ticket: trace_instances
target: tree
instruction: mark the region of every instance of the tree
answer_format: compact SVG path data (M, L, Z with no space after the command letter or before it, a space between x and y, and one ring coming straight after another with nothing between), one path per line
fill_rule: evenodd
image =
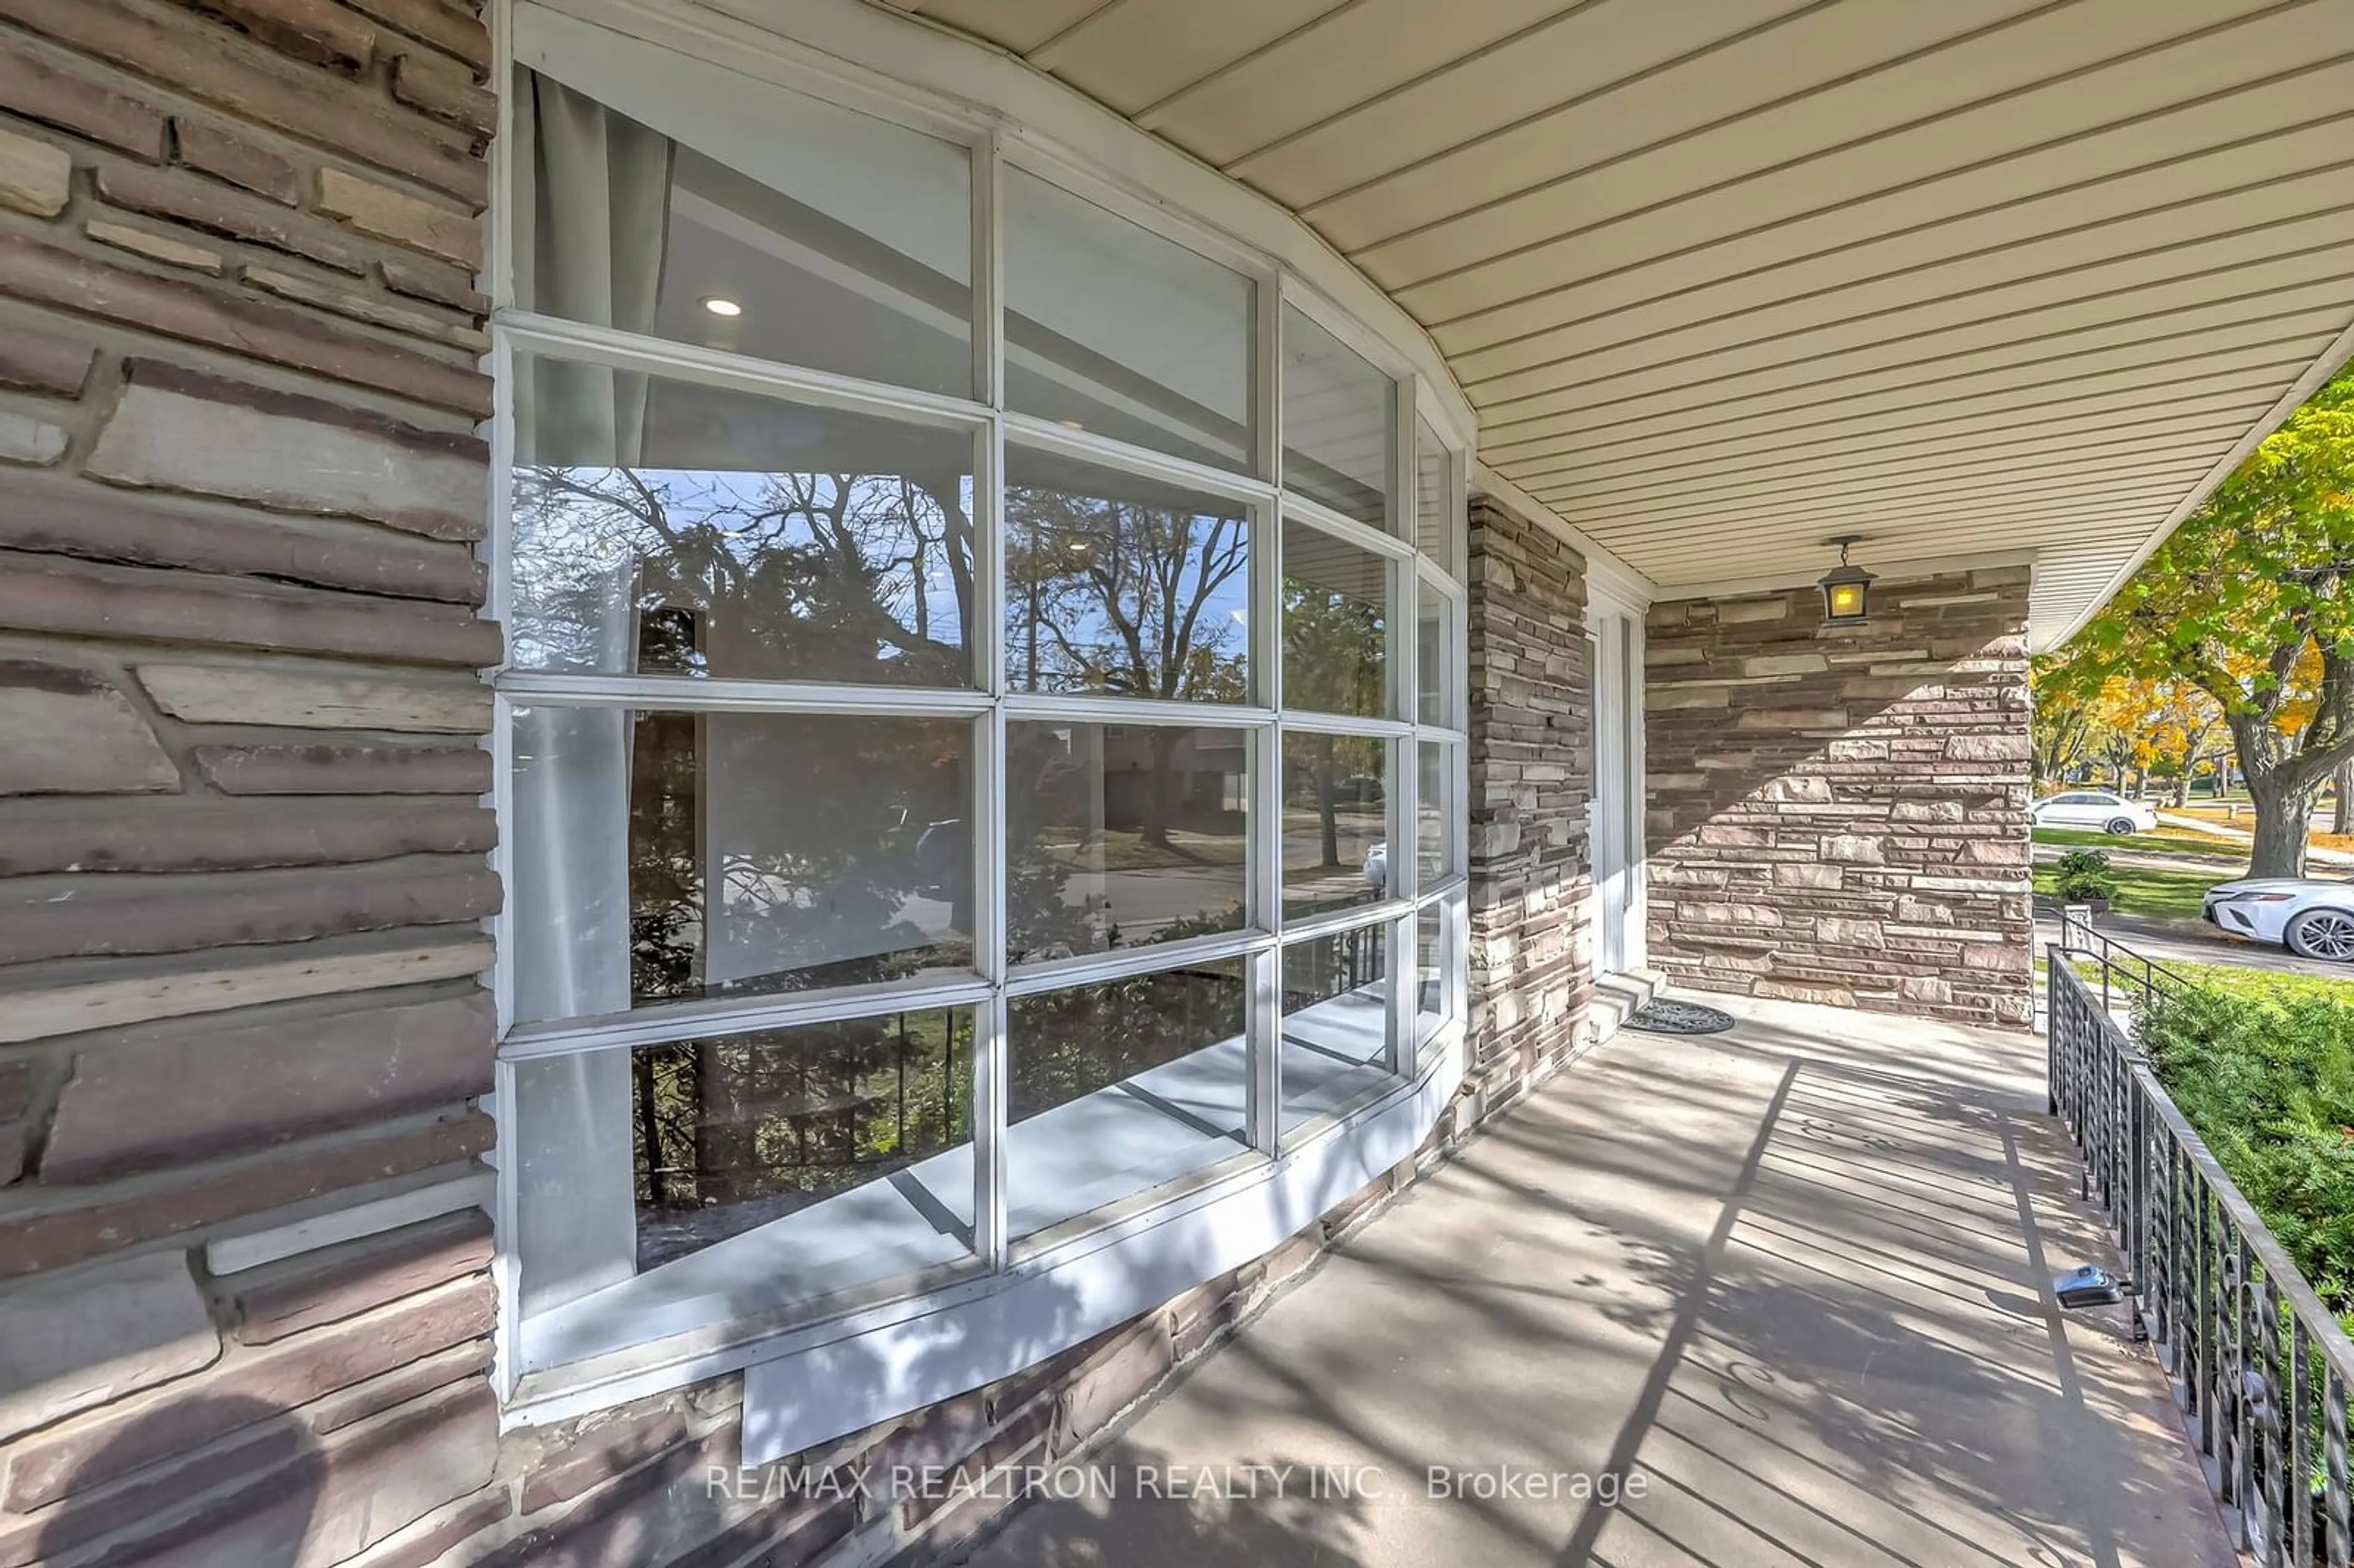
M2035 700L2031 718L2031 768L2035 782L2053 787L2067 782L2093 752L2098 736L2090 706L2084 701L2069 652L2034 660L2030 681Z
M626 779L631 998L638 1004L907 978L930 965L970 965L970 857L955 853L970 766L970 726L953 721L688 712L654 706L613 712L602 728L549 731L535 761L545 767L611 768ZM514 644L526 666L624 673L963 684L971 679L972 533L954 474L744 473L547 465L518 472ZM642 1263L649 1266L952 1146L970 1135L970 1013L949 1010L665 1043L633 1050L629 1060ZM917 851L928 825L948 829L945 878Z
M2149 723L2147 743L2152 760L2169 764L2173 770L2172 803L2178 807L2187 806L2192 781L2199 766L2229 739L2221 708L2211 696L2190 682L2171 681L2154 683L2147 697Z
M2036 699L2031 754L2038 777L2060 781L2088 764L2097 764L2106 774L2106 782L2119 793L2127 793L2129 778L2137 785L2161 759L2178 754L2168 744L2166 684L2112 673L2072 649L2037 661L2030 675Z
M2320 788L2354 753L2354 370L2342 370L2259 446L2187 520L2085 630L2080 662L2087 671L2190 683L2220 707L2256 810L2251 875L2301 875L2310 812Z
M1161 700L1239 701L1246 694L1242 627L1228 612L1246 604L1250 529L1244 516L1198 514L1192 507L1083 494L1041 486L1014 485L1007 489L1007 615L1009 678L1033 691L1086 691ZM1158 726L1147 731L1151 758L1143 841L1166 849L1172 813L1169 769L1182 729Z
M1332 714L1375 715L1383 712L1386 623L1382 601L1288 575L1285 582L1282 633L1286 706ZM1340 866L1338 807L1343 767L1379 776L1379 745L1320 732L1305 741L1313 753L1309 766L1319 816L1320 863L1328 869Z

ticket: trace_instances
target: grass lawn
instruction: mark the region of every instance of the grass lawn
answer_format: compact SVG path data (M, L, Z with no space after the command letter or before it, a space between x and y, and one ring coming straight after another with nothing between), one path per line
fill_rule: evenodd
M2164 960L2160 968L2184 980L2241 1000L2278 1006L2297 1001L2321 1001L2354 1008L2354 965L2343 978L2316 976L2228 964L2202 964ZM2100 964L2090 959L2077 959L2073 966L2081 978L2097 987L2101 977ZM2039 981L2045 978L2049 959L2040 955L2035 962Z
M2119 912L2150 916L2191 919L2200 918L2206 890L2219 882L2232 879L2232 868L2221 864L2215 874L2147 868L2119 863L2112 867L2117 889L2111 906ZM2056 867L2040 866L2034 868L2034 892L2055 900L2058 896Z
M2193 832L2169 832L2162 828L2157 833L2113 835L2096 831L2039 827L2031 831L2034 843L2065 847L2087 847L2110 851L2141 851L2244 863L2247 857L2246 848Z
M2243 1000L2275 1004L2302 1000L2323 1001L2354 1007L2354 966L2344 979L2292 973L2232 965L2179 964L2169 962L2164 966L2186 979Z
M2194 806L2178 813L2247 832L2253 832L2253 807L2243 804L2236 821L2232 820L2224 808L2220 806ZM2308 845L2313 848L2354 853L2354 835L2342 835L2314 830L2308 834Z

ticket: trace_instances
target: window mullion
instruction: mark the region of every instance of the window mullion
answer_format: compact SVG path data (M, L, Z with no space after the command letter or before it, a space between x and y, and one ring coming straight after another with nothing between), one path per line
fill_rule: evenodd
M1257 472L1276 491L1278 503L1260 508L1254 520L1259 546L1254 553L1247 631L1256 697L1276 718L1253 736L1250 810L1251 921L1260 930L1278 934L1282 926L1284 821L1282 712L1282 476L1283 290L1280 270L1262 272L1254 290L1254 429ZM1281 1150L1281 953L1268 950L1248 959L1248 1136L1254 1148L1272 1159Z
M1254 410L1253 415L1256 456L1255 471L1271 486L1281 489L1283 439L1281 425L1283 360L1281 328L1283 292L1280 271L1272 270L1259 276L1255 290Z
M1411 906L1406 900L1387 896L1380 902L1355 905L1293 919L1288 925L1281 942L1288 948L1353 929L1373 926L1403 913L1411 913Z
M975 1013L973 1122L975 1253L989 1270L1003 1268L1008 1248L1005 1185L1009 1084L1005 981L1007 944L1005 585L1003 274L1002 145L993 128L976 149L973 185L973 293L976 393L993 410L983 440L975 489L977 572L975 645L979 680L991 705L980 725L979 762L975 768L976 964L992 993Z
M972 428L989 410L975 400L755 357L745 354L532 313L510 310L498 313L493 321L514 346L543 356L799 402L822 408L950 428Z
M1401 562L1412 560L1416 553L1412 544L1365 523L1352 520L1313 500L1293 492L1284 495L1285 519L1343 541L1364 552Z
M1281 715L1288 734L1324 734L1362 738L1391 738L1410 736L1416 726L1403 721L1344 714L1331 714L1305 710L1293 710Z
M1407 736L1384 742L1389 756L1387 892L1412 904L1419 885L1420 762L1418 743ZM1413 936L1416 916L1389 922L1384 934L1387 959L1390 1061L1394 1071L1408 1072L1414 1061L1415 991L1405 980L1414 972Z
M486 557L487 590L484 615L503 627L512 626L512 503L514 439L513 355L504 334L494 330L492 339L493 415L489 427L490 468L488 534L481 553ZM487 800L498 828L488 861L502 888L514 888L513 750L510 706L496 692L507 670L504 663L489 674L493 689L493 728L483 743L492 758L492 783ZM496 1030L501 1038L514 1024L516 987L514 916L511 897L485 922L500 960L493 963L491 977ZM506 659L512 659L512 641L503 640Z
M1411 726L1417 718L1418 688L1416 672L1419 629L1416 620L1416 574L1410 562L1394 560L1384 564L1385 590L1384 651L1385 672L1385 716Z
M1005 1130L1008 1123L1007 1001L1001 987L975 1010L973 1137L976 1218L973 1249L984 1267L994 1273L1005 1267L1008 1254Z
M1002 410L1005 401L1003 332L1003 251L1002 224L1003 164L1000 136L992 128L974 149L972 192L973 217L972 294L976 397L993 409Z
M973 1103L975 1253L992 1272L1005 1267L1008 1245L1005 1146L1010 1081L1005 983L1008 944L1007 842L1007 745L1005 616L1005 461L1002 203L1003 167L999 139L992 130L977 154L974 185L976 373L979 391L994 411L985 434L976 493L977 544L984 562L980 577L975 641L982 686L992 705L983 721L982 763L975 768L977 889L976 961L992 991L986 1004L976 1011Z
M1246 960L1249 1054L1246 1092L1246 1130L1252 1149L1271 1158L1281 1150L1280 984L1283 959L1280 951L1271 948L1251 954Z
M908 1012L976 1005L984 983L971 977L950 977L872 983L785 994L664 1003L589 1019L556 1019L517 1025L496 1048L501 1060L524 1061L610 1050L629 1050L699 1038L720 1038Z
M1282 777L1283 757L1278 720L1257 730L1251 736L1250 768L1249 847L1251 923L1262 932L1276 933L1281 929L1284 828ZM1271 949L1254 954L1248 961L1248 1136L1254 1148L1271 1157L1280 1151L1280 1064L1281 954ZM1277 618L1253 611L1253 641L1278 641L1266 629ZM1268 659L1270 679L1277 678L1274 659Z
M962 718L986 712L991 702L985 692L834 683L772 681L666 675L593 674L551 670L510 672L500 678L497 688L515 703L554 706L623 706L663 711L848 715L898 718Z
M1246 729L1264 725L1273 717L1272 710L1257 707L1231 707L1176 699L1115 697L1087 692L1072 694L1055 692L1037 694L1009 690L1002 702L1013 722L1180 726L1190 728ZM1249 654L1256 661L1256 648Z
M1262 503L1273 497L1273 488L1247 476L1082 429L1070 428L1035 416L1009 410L1004 417L1007 430L1020 445L1202 491L1244 503Z
M1420 969L1416 947L1419 926L1418 910L1389 922L1384 931L1390 1067L1396 1073L1411 1075L1416 1064Z

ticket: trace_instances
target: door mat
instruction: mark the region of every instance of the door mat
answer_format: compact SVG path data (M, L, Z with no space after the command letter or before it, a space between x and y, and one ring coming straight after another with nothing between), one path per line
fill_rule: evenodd
M1675 1000L1660 999L1646 1003L1628 1017L1624 1026L1643 1032L1680 1035L1697 1035L1722 1033L1734 1027L1734 1017L1719 1008Z

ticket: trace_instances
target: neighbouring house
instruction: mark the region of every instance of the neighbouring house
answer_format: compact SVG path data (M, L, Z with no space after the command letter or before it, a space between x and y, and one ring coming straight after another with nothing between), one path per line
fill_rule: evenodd
M2315 40L2354 37L2354 0L1656 4L928 0L0 0L0 1564L861 1564L947 1552L1004 1506L984 1489L885 1502L742 1479L775 1460L989 1467L1076 1451L1363 1213L1616 1022L1618 997L1658 982L2025 1029L2031 1021L2027 656L2062 639L2354 342L2345 131L2354 80ZM1873 578L1851 617L1819 585L1846 538Z

